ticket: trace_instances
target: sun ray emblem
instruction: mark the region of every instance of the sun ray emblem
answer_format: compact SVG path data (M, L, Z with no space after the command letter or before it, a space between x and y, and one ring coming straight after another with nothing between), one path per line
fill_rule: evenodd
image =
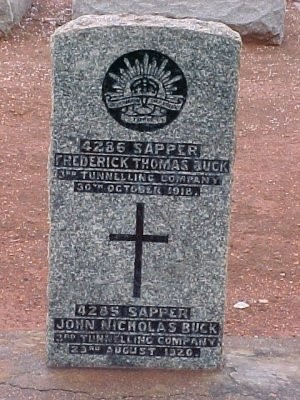
M176 63L167 56L152 50L139 50L124 55L116 60L109 69L104 79L102 91L103 95L103 100L110 114L122 125L130 129L141 131L153 131L163 127L173 121L178 115L182 109L186 100L187 92L187 87L186 80L181 70Z

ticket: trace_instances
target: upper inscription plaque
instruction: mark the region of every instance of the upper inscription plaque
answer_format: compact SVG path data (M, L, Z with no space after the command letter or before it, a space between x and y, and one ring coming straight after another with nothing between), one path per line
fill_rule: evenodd
M159 52L151 50L138 50L126 54L120 57L111 65L106 74L103 84L103 99L108 111L114 119L124 126L130 129L140 131L154 131L167 125L175 119L183 108L187 94L187 83L182 71L176 63L167 56Z

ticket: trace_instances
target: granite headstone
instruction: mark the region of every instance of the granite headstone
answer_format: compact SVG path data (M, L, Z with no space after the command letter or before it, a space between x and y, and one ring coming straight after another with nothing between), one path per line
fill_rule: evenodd
M146 14L165 16L171 18L193 18L224 23L241 34L240 35L248 40L255 39L269 44L280 45L284 36L284 25L286 10L286 0L273 0L269 1L263 0L188 0L149 0L145 1L137 0L72 0L72 14L74 19L80 16L95 14L101 15L108 14L121 14L119 13L142 15Z
M9 33L13 26L20 22L20 21L32 5L32 0L0 0L0 38L3 34L5 35Z
M227 248L230 207L230 193L235 140L234 130L240 44L240 36L222 24L186 19L180 20L149 16L116 16L83 16L58 29L52 39L53 69L53 97L52 138L49 161L50 207L51 227L49 253L50 270L49 281L48 360L50 366L122 366L172 368L212 368L221 366Z

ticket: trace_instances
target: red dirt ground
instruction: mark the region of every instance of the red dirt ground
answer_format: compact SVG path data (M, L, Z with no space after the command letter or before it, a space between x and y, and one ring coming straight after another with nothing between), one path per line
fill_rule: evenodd
M300 145L299 141L300 121L300 12L290 1L287 13L285 41L280 47L265 46L261 44L246 44L243 49L241 63L239 107L237 126L237 148L233 197L227 300L227 322L225 332L229 335L298 336L300 332L299 247L299 165ZM0 39L0 79L2 87L0 101L0 178L1 182L0 257L0 330L44 330L46 317L47 252L48 227L47 217L47 156L49 141L49 123L51 106L50 91L51 69L49 47L49 37L56 27L70 19L70 0L35 0L35 6L20 27L15 28L11 37ZM238 311L232 306L239 300L245 300L251 307ZM268 300L267 304L258 303L260 298Z

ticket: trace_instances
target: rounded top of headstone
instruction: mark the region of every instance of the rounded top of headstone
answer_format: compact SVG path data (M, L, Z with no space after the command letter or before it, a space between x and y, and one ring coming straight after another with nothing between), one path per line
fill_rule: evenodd
M157 15L148 15L140 16L128 14L122 15L103 15L99 16L95 15L86 15L69 22L56 30L54 36L71 32L102 27L123 26L136 26L170 28L195 31L218 36L223 36L241 43L241 38L239 34L224 24L219 22L202 21L192 18L175 19Z

